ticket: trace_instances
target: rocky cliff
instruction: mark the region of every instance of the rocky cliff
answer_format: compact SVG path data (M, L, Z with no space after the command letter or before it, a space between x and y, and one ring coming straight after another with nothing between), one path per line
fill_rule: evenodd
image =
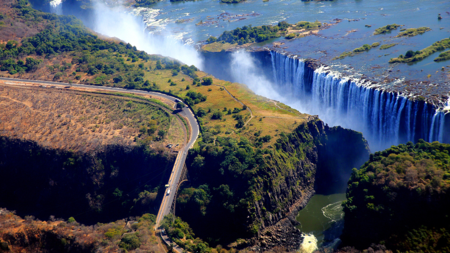
M324 192L324 187L316 184L319 179L324 185L333 183L336 175L345 174L350 175L351 169L359 165L367 158L369 153L366 142L360 133L338 127L331 128L312 116L309 121L301 125L291 133L280 133L274 146L266 149L255 149L244 138L238 142L232 139L216 141L215 145L200 143L200 148L191 152L188 162L191 184L195 190L183 190L178 196L177 213L189 222L198 235L213 238L220 238L219 243L229 242L239 238L254 238L250 240L241 240L231 245L238 248L252 246L254 250L267 250L278 246L289 251L296 250L301 242L301 234L296 227L295 214L304 207L316 189ZM344 183L349 178L343 177ZM344 149L339 146L346 145Z
M94 224L98 222L107 222L132 215L139 215L145 212L157 213L160 201L164 193L164 188L159 186L168 180L174 159L174 157L164 153L159 153L144 146L128 146L111 145L90 153L82 153L48 148L31 141L22 140L0 137L0 206L15 210L20 216L33 215L43 220L52 215L66 219L71 216L86 224Z
M366 142L360 133L339 127L330 128L321 121L316 119L309 122L295 131L282 146L286 153L300 158L292 168L285 170L286 164L279 164L270 168L280 171L277 177L284 177L273 188L266 192L261 199L255 203L257 218L260 222L262 228L258 234L259 240L255 242L263 251L280 245L291 251L298 250L301 242L299 238L300 233L294 226L299 223L294 219L300 209L305 207L310 197L316 192L323 194L341 192L345 190L341 186L348 180L352 168L360 166L369 156L369 150ZM305 152L303 156L297 156L301 151Z

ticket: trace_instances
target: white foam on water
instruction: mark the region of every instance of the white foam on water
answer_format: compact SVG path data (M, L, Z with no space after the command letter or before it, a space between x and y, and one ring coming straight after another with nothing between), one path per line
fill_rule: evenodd
M312 234L302 234L303 238L303 241L298 252L301 253L311 253L318 249L318 241L316 237Z
M343 211L342 202L344 201L340 201L333 203L329 204L321 209L324 216L329 219L333 222L337 221L342 219L344 214Z
M444 111L447 112L449 112L450 110L450 97L449 99L444 107Z

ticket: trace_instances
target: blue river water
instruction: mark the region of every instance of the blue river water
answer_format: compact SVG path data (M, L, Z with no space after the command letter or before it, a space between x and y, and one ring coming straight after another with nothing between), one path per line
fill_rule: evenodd
M437 63L432 60L440 53L435 53L424 60L412 65L402 64L388 64L389 59L405 53L410 49L416 51L424 48L439 40L450 37L450 2L445 0L436 1L426 0L393 1L385 0L370 0L358 1L350 0L318 2L305 2L297 0L271 0L267 2L260 0L250 0L237 4L224 4L217 1L203 0L179 2L162 1L145 10L139 9L141 14L151 11L150 30L163 32L168 31L177 35L180 39L193 43L206 40L210 36L219 36L223 31L230 30L247 25L257 26L262 25L275 25L280 21L295 23L301 21L318 21L332 23L337 19L342 19L340 23L329 28L321 31L315 36L311 36L291 41L284 41L283 50L291 54L299 55L303 58L311 58L318 59L327 64L337 64L371 76L379 82L388 76L392 78L405 78L419 82L430 80L436 83L448 83L448 73L440 70L450 64L449 60ZM398 45L385 50L375 49L340 60L330 60L346 51L350 51L365 44L371 44L375 42L383 44L397 43ZM432 30L422 35L410 37L395 38L400 29L423 27L431 27ZM373 35L375 28L395 23L403 26L389 34L381 35ZM448 92L447 88L434 90L434 92ZM440 13L443 19L437 20ZM372 26L367 29L366 25Z

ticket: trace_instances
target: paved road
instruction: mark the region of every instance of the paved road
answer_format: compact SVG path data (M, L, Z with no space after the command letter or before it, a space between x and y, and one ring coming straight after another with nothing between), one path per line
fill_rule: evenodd
M188 136L188 142L179 152L170 177L169 182L170 187L165 192L157 217L156 229L159 227L159 223L163 218L166 215L170 212L171 205L174 200L174 193L177 189L183 167L189 150L195 142L199 133L199 125L191 110L187 107L178 113L187 119L190 126L190 139ZM100 89L125 93L144 94L161 97L170 100L175 101L178 99L169 95L157 92L150 92L139 90L130 90L121 88L78 84L71 84L59 82L29 80L4 78L0 77L0 80L18 82L22 82L53 85L60 85L91 89ZM170 194L166 193L170 190Z

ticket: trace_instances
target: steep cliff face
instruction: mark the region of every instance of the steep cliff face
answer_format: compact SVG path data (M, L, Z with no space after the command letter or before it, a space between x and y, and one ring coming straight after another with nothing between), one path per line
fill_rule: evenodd
M164 193L164 188L159 186L168 180L174 159L174 157L163 153L159 153L143 146L107 146L92 153L79 153L43 147L34 142L0 137L0 206L15 210L21 215L33 215L41 219L47 219L51 215L64 218L74 216L78 221L89 224L100 222L107 222L132 215L138 215L144 212L157 212L160 201Z
M239 237L256 238L236 247L255 245L264 251L278 245L287 250L295 250L301 241L299 232L294 226L296 212L305 206L310 197L314 194L317 180L331 182L330 178L343 172L349 175L352 168L361 164L361 160L368 159L367 144L360 133L341 128L330 128L321 121L312 117L310 121L301 125L291 133L280 133L274 146L263 150L254 149L244 138L239 142L230 139L226 141L218 140L216 145L207 145L200 142L200 148L192 152L188 160L189 172L192 186L197 185L197 189L183 191L178 195L177 214L190 223L197 234L206 238L220 238L222 244L225 237L229 242ZM339 145L347 145L346 149L338 148ZM265 238L276 235L277 239Z
M286 164L279 163L271 167L279 178L279 184L274 184L272 189L263 194L261 200L255 203L256 213L256 218L260 223L259 241L255 242L264 251L271 247L280 245L291 251L298 249L301 242L298 238L300 233L296 232L294 227L297 223L295 217L300 209L304 207L315 192L326 194L345 191L345 184L351 173L351 169L359 166L369 158L369 152L367 143L360 133L339 127L329 127L319 120L313 120L298 129L289 136L288 142L282 144L282 148L289 155L299 158L292 168L286 170ZM278 234L278 236L267 236L267 234ZM297 156L304 152L304 156Z

